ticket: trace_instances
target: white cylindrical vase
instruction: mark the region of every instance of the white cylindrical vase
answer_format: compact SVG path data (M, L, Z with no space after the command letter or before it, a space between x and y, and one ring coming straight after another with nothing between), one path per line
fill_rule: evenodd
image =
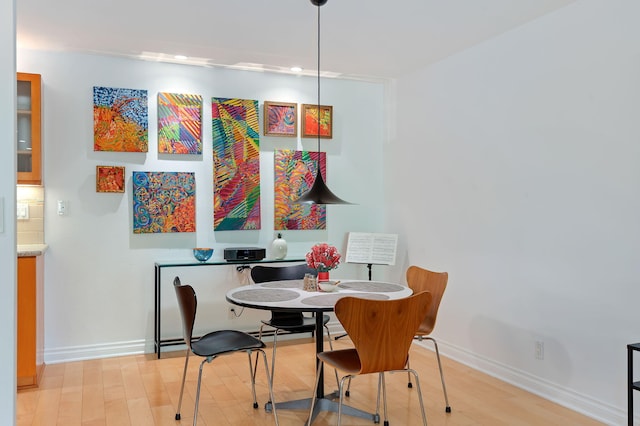
M272 246L272 254L276 260L281 260L285 258L287 254L287 242L282 237L281 233L277 233L277 238L273 241Z

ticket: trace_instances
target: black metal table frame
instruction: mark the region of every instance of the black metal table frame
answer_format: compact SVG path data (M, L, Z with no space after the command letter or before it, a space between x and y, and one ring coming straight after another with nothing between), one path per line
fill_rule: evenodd
M163 268L187 267L202 266L234 266L240 271L248 267L252 264L256 264L267 263L304 262L306 259L284 259L280 260L272 259L263 259L261 260L219 261L209 261L205 262L191 261L177 261L155 262L154 267L155 295L154 308L154 350L159 360L161 357L161 348L167 346L172 346L179 345L184 343L183 338L179 337L162 339L161 334L161 274Z

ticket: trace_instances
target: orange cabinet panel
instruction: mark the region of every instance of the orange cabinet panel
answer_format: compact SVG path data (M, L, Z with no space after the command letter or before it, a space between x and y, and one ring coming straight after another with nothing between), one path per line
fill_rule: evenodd
M42 184L42 165L41 156L42 152L41 133L41 78L40 74L17 73L17 183L22 184Z
M31 256L29 257L19 257L17 270L18 282L17 296L18 300L17 317L17 382L18 388L37 386L44 367L43 356L44 343L43 334L43 256Z

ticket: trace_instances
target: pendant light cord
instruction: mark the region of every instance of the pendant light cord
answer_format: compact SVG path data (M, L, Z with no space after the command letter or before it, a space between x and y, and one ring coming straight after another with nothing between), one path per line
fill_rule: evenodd
M320 58L320 14L321 4L318 4L317 9L318 10L317 17L318 22L317 33L318 34L317 41L317 101L318 99L317 108L317 170L318 175L321 173L320 166L320 127L321 129L320 120L321 114L320 103L320 71L321 67Z

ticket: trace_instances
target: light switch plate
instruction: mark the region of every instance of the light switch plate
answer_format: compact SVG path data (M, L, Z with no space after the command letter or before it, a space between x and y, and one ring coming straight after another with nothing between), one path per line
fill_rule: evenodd
M17 219L20 220L28 220L29 218L29 205L26 203L18 203L16 204L17 208Z

